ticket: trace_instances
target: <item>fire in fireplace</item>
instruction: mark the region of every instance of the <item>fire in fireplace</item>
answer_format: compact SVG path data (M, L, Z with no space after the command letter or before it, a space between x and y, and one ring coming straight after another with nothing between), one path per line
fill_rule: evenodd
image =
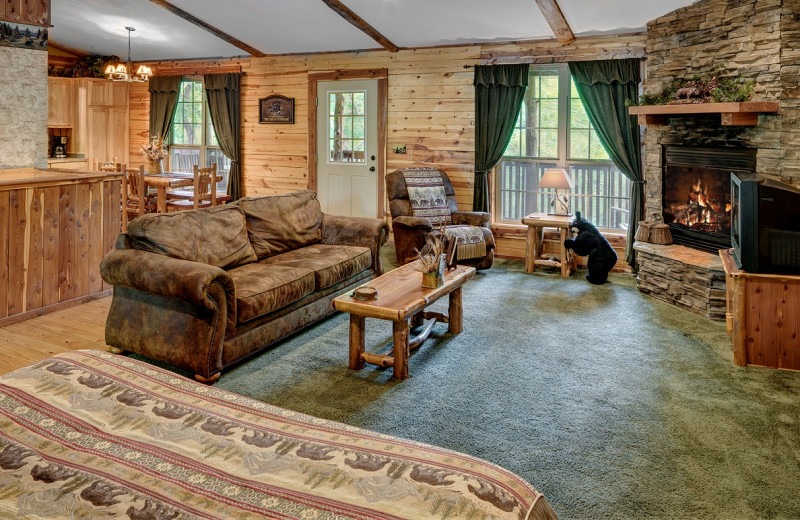
M664 150L663 198L662 205L664 220L670 227L674 242L698 249L715 253L718 249L730 248L731 215L730 172L755 172L755 150L746 149L686 147L668 146Z
M729 181L724 175L704 169L689 167L679 175L671 174L677 178L676 182L670 182L669 193L664 195L665 203L663 210L665 222L678 224L694 230L729 235L731 222L730 217L730 188L725 186L723 179ZM697 177L692 181L693 173Z

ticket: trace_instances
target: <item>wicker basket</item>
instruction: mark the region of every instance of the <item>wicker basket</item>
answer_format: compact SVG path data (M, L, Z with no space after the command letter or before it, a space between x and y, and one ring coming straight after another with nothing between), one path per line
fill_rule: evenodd
M665 245L672 244L673 240L669 226L663 222L663 217L659 214L653 214L652 216L654 223L650 226L649 242L656 244Z

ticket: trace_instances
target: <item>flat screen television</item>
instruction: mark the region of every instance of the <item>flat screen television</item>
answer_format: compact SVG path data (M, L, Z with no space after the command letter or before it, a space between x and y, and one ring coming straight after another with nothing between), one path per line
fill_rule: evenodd
M800 274L800 190L790 185L755 174L731 172L731 237L734 258L739 268L751 273Z

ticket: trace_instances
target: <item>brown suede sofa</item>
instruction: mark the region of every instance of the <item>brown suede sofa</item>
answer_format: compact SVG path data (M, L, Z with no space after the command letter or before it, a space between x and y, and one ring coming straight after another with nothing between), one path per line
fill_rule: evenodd
M107 254L100 265L102 278L114 288L106 326L106 343L115 351L130 351L186 369L202 382L215 382L223 370L333 312L332 299L381 274L380 249L387 239L388 227L382 220L322 214L315 192L306 190L283 195L243 198L235 203L204 209L145 215L131 222L126 233L119 234L115 250Z

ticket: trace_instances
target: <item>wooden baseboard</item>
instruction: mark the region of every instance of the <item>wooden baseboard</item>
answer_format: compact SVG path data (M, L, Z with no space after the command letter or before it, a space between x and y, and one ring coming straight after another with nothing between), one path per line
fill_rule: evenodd
M57 311L69 308L102 298L109 297L112 293L112 289L108 289L81 297L47 306L0 319L0 327L3 327L41 316Z

